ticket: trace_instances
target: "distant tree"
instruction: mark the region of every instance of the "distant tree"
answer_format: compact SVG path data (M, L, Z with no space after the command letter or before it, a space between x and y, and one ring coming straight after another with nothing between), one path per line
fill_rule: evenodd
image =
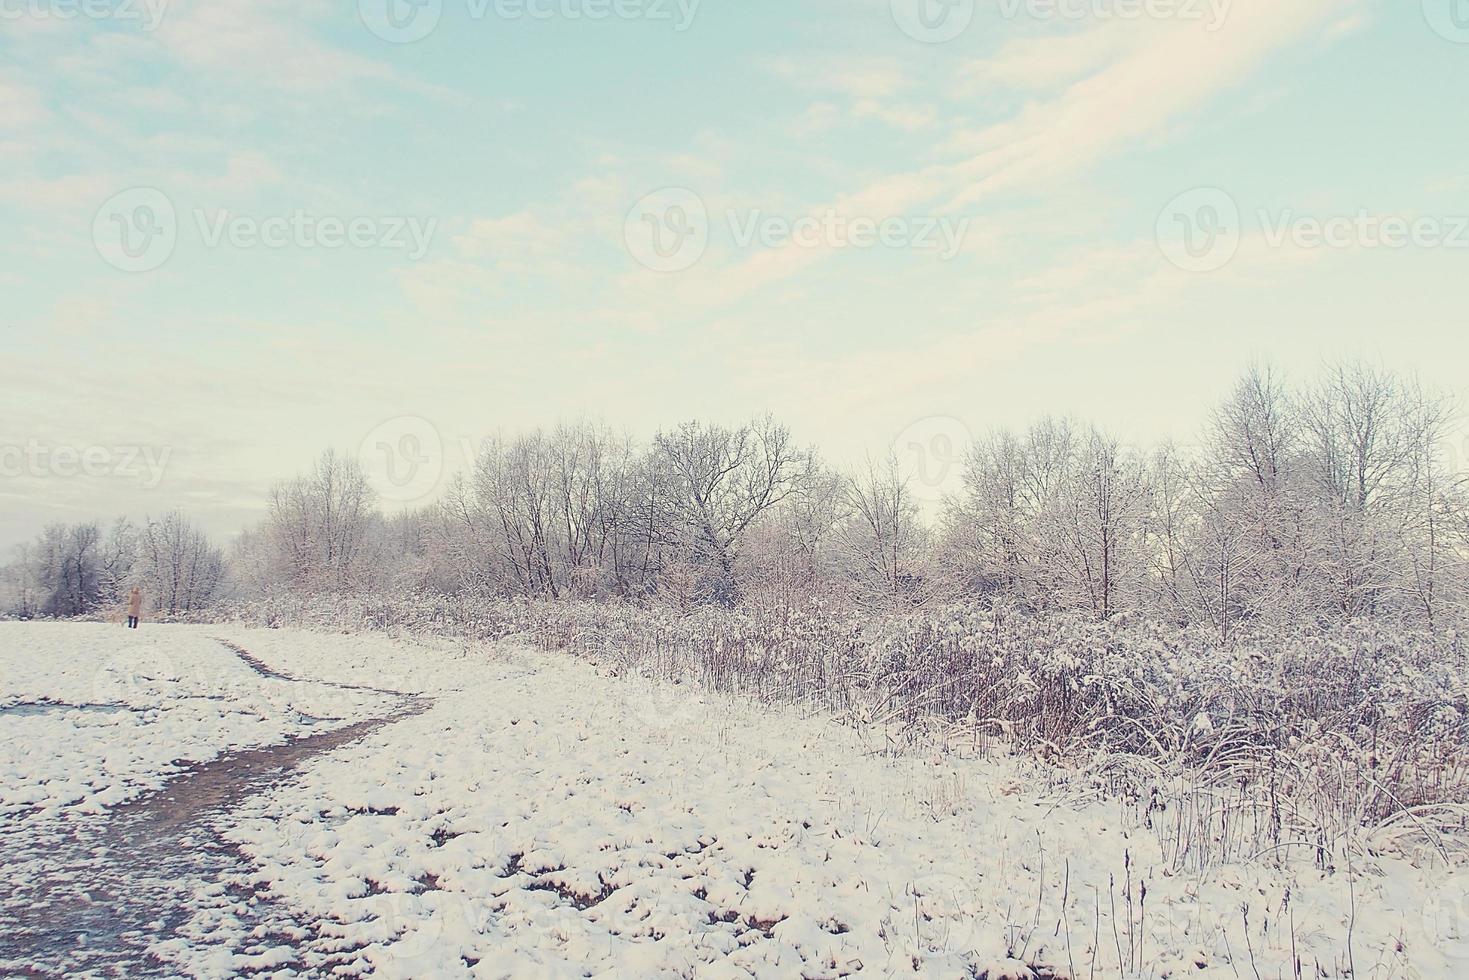
M808 487L815 471L814 454L794 446L788 430L766 415L736 429L693 421L657 435L654 445L654 465L665 475L670 494L666 501L668 524L674 529L689 560L703 572L700 595L728 605L737 599L736 563L743 538L754 522L769 510Z
M741 601L778 616L787 615L832 590L841 571L840 530L850 514L846 478L815 463L807 487L766 512L747 531L736 562L736 579Z
M896 455L890 455L879 462L868 459L864 468L846 482L847 518L838 525L837 537L840 547L842 571L849 587L861 601L897 610L922 602L928 585L926 564L929 536Z
M1051 591L1071 606L1087 607L1098 619L1108 619L1136 595L1137 577L1145 564L1143 555L1144 527L1149 505L1142 463L1134 451L1122 446L1115 437L1090 427L1081 438L1079 448L1042 518L1043 575Z
M126 521L117 521L106 535L95 522L47 525L35 541L19 549L16 558L6 569L4 577L8 587L8 610L12 615L58 617L70 617L84 615L116 600L119 589L130 573L134 557L132 528Z
M44 600L42 583L32 544L26 543L17 547L14 559L0 570L0 613L28 620L41 614Z
M47 616L66 617L81 615L99 605L104 580L102 559L99 552L100 533L95 522L72 525L51 525L44 530L38 547L44 600L42 611Z
M324 453L308 473L275 486L270 493L268 526L273 568L286 584L309 591L350 589L354 584L370 524L374 520L373 497L367 478L358 461L330 450Z
M928 527L892 459L882 459L849 477L830 471L768 415L736 428L693 421L658 433L647 446L586 421L486 441L441 499L420 510L381 516L359 464L329 451L306 473L271 489L268 521L234 541L229 566L231 587L246 597L282 587L298 591L377 590L580 598L660 599L678 607L743 602L777 619L831 598L895 611L930 598L994 597L1031 611L1073 610L1105 620L1132 609L1173 622L1205 625L1227 641L1241 625L1287 628L1360 617L1460 626L1469 610L1469 475L1443 452L1455 406L1413 379L1365 364L1340 363L1301 388L1266 366L1250 366L1212 414L1197 447L1142 450L1084 423L1047 416L1021 432L995 431L978 440L966 458L963 490L948 501L936 532ZM0 612L24 616L75 616L116 601L128 581L143 580L165 610L194 610L218 594L225 568L218 549L180 514L171 513L138 529L121 520L104 533L97 523L49 525L0 572Z
M224 573L224 553L212 544L205 533L187 520L182 513L176 511L146 523L140 532L138 558L135 573L155 608L170 615L196 611L209 605L219 589Z
M1219 579L1217 594L1225 605L1217 611L1222 631L1238 620L1296 621L1314 614L1318 600L1312 571L1318 539L1313 526L1311 492L1302 468L1302 431L1298 409L1284 380L1267 366L1251 366L1213 417L1206 433L1204 456L1198 478L1200 492L1207 498L1204 536L1213 546L1209 574Z

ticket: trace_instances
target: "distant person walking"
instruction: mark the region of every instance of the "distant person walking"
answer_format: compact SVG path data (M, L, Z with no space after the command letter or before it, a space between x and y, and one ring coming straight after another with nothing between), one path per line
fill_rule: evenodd
M131 590L128 600L127 626L131 629L137 629L139 622L142 605L142 595L140 587L134 586Z

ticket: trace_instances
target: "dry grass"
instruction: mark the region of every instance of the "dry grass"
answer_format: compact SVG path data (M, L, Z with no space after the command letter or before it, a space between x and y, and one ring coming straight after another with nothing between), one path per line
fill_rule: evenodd
M235 607L232 615L263 625L342 626L493 641L511 637L595 661L621 674L695 681L713 690L830 713L850 724L879 731L891 750L940 746L1022 753L1044 762L1045 779L1068 792L1125 800L1132 819L1157 831L1178 869L1201 870L1223 862L1309 857L1333 867L1351 852L1391 850L1449 858L1461 849L1469 816L1469 661L1457 635L1407 630L1376 622L1351 622L1285 634L1239 635L1227 646L1203 632L1125 617L1102 623L1072 616L1027 616L1002 608L938 607L898 616L877 616L823 601L776 609L677 609L608 603L510 601L462 597L280 598Z

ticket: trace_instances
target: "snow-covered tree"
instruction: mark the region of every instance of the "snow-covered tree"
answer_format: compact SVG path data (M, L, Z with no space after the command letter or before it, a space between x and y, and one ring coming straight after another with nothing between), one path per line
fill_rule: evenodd
M322 454L309 472L274 487L270 495L267 531L271 567L284 583L311 591L348 589L363 570L360 564L374 510L373 494L364 471L356 459L330 450Z
M133 575L146 590L153 607L168 614L187 613L206 607L214 599L224 575L224 555L221 549L211 543L207 535L180 512L175 511L144 524L138 536L138 556Z

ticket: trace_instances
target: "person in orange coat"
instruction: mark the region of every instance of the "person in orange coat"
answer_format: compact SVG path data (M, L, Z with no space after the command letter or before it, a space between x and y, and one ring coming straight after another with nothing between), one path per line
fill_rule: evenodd
M138 628L142 604L142 595L140 587L134 586L129 594L128 603L128 628L134 629Z

